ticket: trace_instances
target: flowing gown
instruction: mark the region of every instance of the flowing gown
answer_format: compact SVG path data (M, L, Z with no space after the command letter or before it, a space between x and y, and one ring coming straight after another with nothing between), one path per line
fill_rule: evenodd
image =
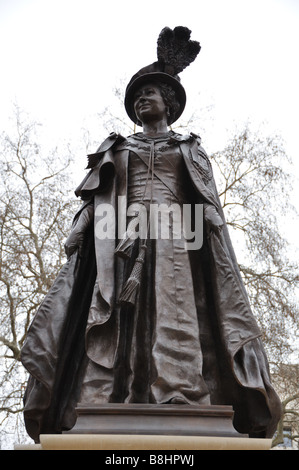
M120 314L120 340L116 362L113 371L89 362L83 384L82 394L80 401L102 402L181 403L210 403L208 388L202 376L203 361L191 266L182 223L179 227L180 233L173 234L173 213L165 212L163 221L151 216L151 223L158 220L158 230L155 234L155 239L148 239L146 257L139 294L135 307L122 308ZM169 136L157 138L147 138L137 134L126 145L130 148L128 188L128 206L142 203L146 208L148 221L151 206L158 207L162 204L167 208L175 207L182 216L184 204L191 204L194 199L193 191L188 179L180 148L169 140ZM117 268L123 271L123 282L128 276L140 244L140 240L136 240L131 260ZM169 232L161 234L162 224L167 223L167 215ZM153 157L153 173L148 168ZM163 182L156 174L163 174Z

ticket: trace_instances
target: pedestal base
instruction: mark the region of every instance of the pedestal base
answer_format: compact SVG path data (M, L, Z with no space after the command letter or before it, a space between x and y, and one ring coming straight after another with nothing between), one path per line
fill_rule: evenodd
M76 409L78 418L75 427L63 434L124 434L128 435L135 434L151 435L192 436L205 436L234 437L243 438L248 436L238 433L233 426L232 422L233 416L233 410L231 406L183 405L169 405L165 404L161 405L151 404L118 404L96 405L84 404L80 403Z

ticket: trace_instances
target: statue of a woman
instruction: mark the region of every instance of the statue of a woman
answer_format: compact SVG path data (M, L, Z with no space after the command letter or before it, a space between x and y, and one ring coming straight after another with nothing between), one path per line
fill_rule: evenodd
M251 311L230 240L213 177L211 165L199 137L194 134L183 136L167 129L184 111L186 96L178 74L195 59L200 49L199 43L190 40L190 31L182 26L172 30L166 27L158 38L158 61L140 70L131 80L126 90L125 105L128 116L144 130L126 138L113 133L106 139L95 154L89 156L89 172L75 193L84 200L65 245L68 259L35 316L22 351L22 362L31 374L25 396L25 421L28 432L37 442L40 433L57 433L74 427L76 403L167 403L232 405L235 413L234 426L240 432L255 437L273 436L280 413L280 402L271 384L266 356L260 338L261 334Z

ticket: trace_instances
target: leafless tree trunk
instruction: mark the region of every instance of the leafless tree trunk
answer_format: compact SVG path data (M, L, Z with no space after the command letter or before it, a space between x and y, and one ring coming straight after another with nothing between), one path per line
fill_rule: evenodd
M29 122L17 106L15 112L15 126L10 135L6 134L1 135L0 190L0 306L1 310L0 349L1 358L0 383L1 392L0 409L0 417L2 425L8 415L19 413L22 408L22 399L26 375L19 361L20 351L29 326L42 298L47 292L64 260L63 244L70 227L75 208L70 189L73 191L69 167L71 158L69 154L59 155L56 150L44 155L42 149L37 140L38 124Z

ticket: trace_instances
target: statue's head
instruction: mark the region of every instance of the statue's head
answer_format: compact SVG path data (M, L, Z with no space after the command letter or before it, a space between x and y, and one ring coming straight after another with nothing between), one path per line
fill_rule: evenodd
M187 28L179 26L172 30L167 27L162 30L159 36L157 44L157 51L158 61L139 70L131 79L126 89L125 100L125 107L128 114L134 123L141 125L140 121L136 115L134 107L134 99L139 89L147 83L155 84L159 89L165 104L169 111L167 122L170 125L175 122L182 114L186 103L186 94L184 88L181 83L178 74L193 61L194 61L201 48L198 42L190 40L191 31Z
M168 110L167 124L170 125L180 117L185 107L186 101L186 95L183 87L178 80L165 73L148 71L148 73L136 74L130 82L126 91L125 102L125 106L128 114L134 123L141 125L141 121L137 118L134 102L139 90L145 87L143 86L151 85L159 89L159 91Z

